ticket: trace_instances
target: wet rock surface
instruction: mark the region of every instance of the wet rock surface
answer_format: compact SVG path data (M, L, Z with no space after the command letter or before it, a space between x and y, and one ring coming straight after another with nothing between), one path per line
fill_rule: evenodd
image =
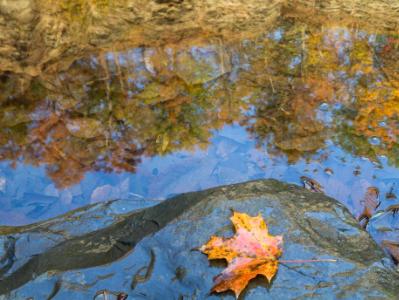
M271 285L266 285L264 278L256 278L242 296L246 299L305 299L309 298L328 299L395 299L399 293L399 275L390 261L365 231L361 229L345 207L320 193L314 193L293 185L287 185L270 179L251 182L180 195L152 207L132 212L129 203L117 201L90 206L85 214L85 209L42 223L19 228L0 228L0 299L90 299L100 290L106 289L129 294L129 299L216 299L221 297L209 294L213 277L222 271L225 263L209 263L207 257L194 249L207 242L211 235L230 237L233 233L229 219L232 209L254 215L261 213L268 222L271 234L284 236L283 260L328 258L339 260L335 263L280 264L278 273ZM234 299L233 294L226 293L221 298ZM94 219L97 227L89 226Z

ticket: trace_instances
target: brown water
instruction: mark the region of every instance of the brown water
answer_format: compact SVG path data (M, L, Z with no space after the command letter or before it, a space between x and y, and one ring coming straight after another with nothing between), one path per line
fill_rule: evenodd
M0 225L20 225L42 220L90 203L119 198L128 199L134 208L152 205L174 194L258 178L273 178L301 184L301 175L316 180L325 192L345 204L357 218L363 210L365 193L369 187L378 187L380 204L369 228L377 239L398 240L398 218L387 208L399 203L396 195L399 183L399 59L398 4L372 1L331 2L305 1L287 5L280 1L232 1L215 5L210 1L149 1L139 10L137 1L116 1L114 5L104 1L75 0L62 2L45 1L34 5L29 1L20 1L25 10L8 2L0 5L0 160Z

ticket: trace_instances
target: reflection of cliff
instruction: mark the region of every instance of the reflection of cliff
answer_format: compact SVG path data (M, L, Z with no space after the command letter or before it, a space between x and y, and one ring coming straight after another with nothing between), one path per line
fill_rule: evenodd
M112 1L100 0L5 0L0 2L0 71L9 71L33 75L37 75L43 72L65 68L78 57L85 56L100 49L108 51L142 45L152 46L179 42L183 40L207 37L214 37L226 41L236 41L253 36L272 27L280 15L323 23L327 19L333 23L342 22L355 26L373 26L373 30L395 29L398 25L399 15L399 0L384 1L358 0L354 1L338 0L317 1L311 0L297 0L293 1L279 0L268 1L260 0L235 0L231 1L191 0L180 1L172 0L116 0Z
M93 52L97 52L99 48L110 50L114 48L132 47L140 45L157 45L189 38L195 38L209 35L224 38L235 36L236 40L242 30L246 35L254 28L264 28L279 15L281 0L269 1L257 0L245 1L241 0L227 1L189 0L185 1L133 0L116 0L112 1L98 0L43 0L39 1L29 0L6 0L0 2L0 70L35 75L39 74L44 70L51 70L66 67L78 57Z
M321 15L315 14L310 22L319 21L326 22L326 18L330 19L341 18L341 25L351 23L361 23L361 27L365 27L371 30L397 29L399 17L399 4L397 1L383 0L379 1L371 0L353 0L349 1L345 0L315 0L311 1L307 0L297 0L287 2L287 11L290 13L298 7L302 10L302 17L299 15L296 16L304 19L303 11L319 11L323 13ZM342 18L343 15L347 18Z
M396 69L399 43L396 35L388 33L372 34L329 25L318 26L287 16L271 27L265 34L238 42L225 42L222 38L208 37L166 42L157 45L135 47L111 51L106 47L74 60L56 64L38 76L20 75L21 69L1 73L0 78L0 159L15 161L22 159L34 165L45 164L49 174L59 186L67 186L77 182L90 170L117 171L133 171L142 156L162 155L176 151L207 147L213 130L234 122L242 124L261 145L267 143L269 152L279 155L283 154L294 161L323 147L326 139L335 139L351 152L373 157L377 154L386 154L397 148L398 100L398 74ZM61 9L66 13L79 9L95 9L88 6L80 7L81 1L76 0ZM381 140L381 147L371 146L368 140L375 137ZM103 5L100 12L113 15L114 8ZM80 21L71 19L72 23Z

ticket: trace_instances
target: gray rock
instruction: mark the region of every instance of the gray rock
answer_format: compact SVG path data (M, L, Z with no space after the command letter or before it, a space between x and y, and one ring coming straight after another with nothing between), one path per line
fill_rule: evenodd
M0 229L7 237L16 239L12 266L8 266L0 282L0 299L24 299L30 297L37 299L90 299L101 289L128 293L130 299L234 299L232 292L219 295L209 294L213 277L222 271L226 264L209 262L206 256L194 249L207 242L211 235L232 236L233 232L230 220L231 209L253 215L261 213L268 223L271 234L284 236L283 260L291 260L324 258L337 259L336 263L281 263L277 275L269 286L262 277L253 280L242 295L242 299L396 299L399 294L399 275L389 260L365 231L361 229L345 207L334 200L321 194L313 193L293 185L288 185L272 180L261 180L180 195L153 207L118 216L113 223L104 224L91 232L84 228L80 236L75 228L74 234L60 237L50 247L43 244L43 251L27 257L29 246L26 241L29 236L44 240L42 236L49 236L48 222L20 231ZM51 221L52 226L60 229L68 224L65 216ZM24 247L18 244L24 240Z

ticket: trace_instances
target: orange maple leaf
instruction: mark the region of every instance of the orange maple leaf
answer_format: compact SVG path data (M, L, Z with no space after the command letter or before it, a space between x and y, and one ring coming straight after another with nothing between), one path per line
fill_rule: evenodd
M282 253L282 236L272 236L268 234L267 226L261 215L252 217L244 213L233 212L233 216L230 218L235 228L236 234L231 238L224 238L212 236L208 243L199 248L203 253L208 255L208 260L217 259L226 259L228 263L228 267L220 274L215 277L212 292L223 292L231 289L235 294L237 298L247 285L249 281L259 275L265 276L269 283L275 275L278 269L278 258Z

